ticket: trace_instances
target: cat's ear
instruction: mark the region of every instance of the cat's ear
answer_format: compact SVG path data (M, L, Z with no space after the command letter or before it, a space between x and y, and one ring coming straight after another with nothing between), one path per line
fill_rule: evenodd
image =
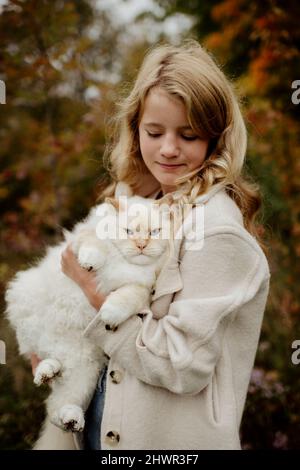
M68 230L64 228L62 228L62 231L64 238L67 242L71 240L72 236L72 233Z

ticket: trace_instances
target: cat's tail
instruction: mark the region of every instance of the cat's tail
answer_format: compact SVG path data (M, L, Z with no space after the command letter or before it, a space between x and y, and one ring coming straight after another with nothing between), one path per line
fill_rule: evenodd
M50 422L49 417L46 417L41 430L40 435L33 447L32 450L77 450L72 432L67 432L62 430Z

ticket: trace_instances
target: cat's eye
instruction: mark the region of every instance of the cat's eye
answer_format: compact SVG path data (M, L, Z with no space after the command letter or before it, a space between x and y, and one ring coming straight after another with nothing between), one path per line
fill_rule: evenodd
M149 232L150 236L157 236L160 232L161 228L157 228L155 229L154 229Z
M124 228L125 232L130 236L132 236L134 233L131 229L127 228Z

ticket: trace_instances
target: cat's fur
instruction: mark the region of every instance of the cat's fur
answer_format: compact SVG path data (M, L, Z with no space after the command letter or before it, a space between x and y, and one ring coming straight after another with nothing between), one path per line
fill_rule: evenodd
M83 332L95 317L96 313L79 286L61 271L61 255L66 246L70 243L82 267L88 268L92 266L95 272L100 292L107 296L98 314L105 324L113 328L148 305L150 300L150 294L157 276L170 253L170 240L149 236L148 230L157 228L157 219L149 221L149 211L154 208L153 200L132 196L126 199L128 207L124 207L124 199L111 199L93 209L85 220L77 224L71 232L65 232L65 240L57 246L48 248L46 255L37 265L25 271L20 271L9 284L6 293L7 317L16 332L20 353L28 357L34 352L42 359L36 369L34 381L37 385L49 381L52 390L46 402L47 412L50 421L64 430L81 431L84 426L84 413L92 397L100 370L107 361L95 334L83 336ZM106 211L106 221L110 227L120 221L121 231L131 229L130 236L124 239L117 238L113 240L104 235L103 223L99 229L99 221L103 221L103 211L104 207ZM128 215L130 207L138 203L145 209L144 213L133 216L123 223L120 216ZM160 222L166 221L170 214L156 205L155 214L159 214ZM102 215L98 216L100 207Z

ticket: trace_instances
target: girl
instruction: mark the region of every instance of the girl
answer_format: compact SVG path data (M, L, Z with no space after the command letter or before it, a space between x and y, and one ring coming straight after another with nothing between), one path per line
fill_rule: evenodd
M269 286L269 269L255 226L255 217L260 206L259 190L242 175L246 149L246 129L233 88L213 59L196 41L189 39L179 46L161 45L152 48L146 55L131 92L121 105L117 118L116 141L110 156L112 183L104 192L104 196L113 195L117 181L126 181L139 195L154 198L170 193L176 194L182 203L195 205L193 211L200 211L203 216L203 239L201 245L186 244L186 239L176 241L175 255L158 277L150 308L128 319L114 331L106 329L102 322L97 325L101 345L109 359L107 370L103 373L87 414L85 436L74 435L77 448L120 450L128 449L240 449L239 429L252 367L254 362ZM96 313L104 301L103 295L95 292L93 273L81 269L69 247L62 256L62 271L82 287Z

